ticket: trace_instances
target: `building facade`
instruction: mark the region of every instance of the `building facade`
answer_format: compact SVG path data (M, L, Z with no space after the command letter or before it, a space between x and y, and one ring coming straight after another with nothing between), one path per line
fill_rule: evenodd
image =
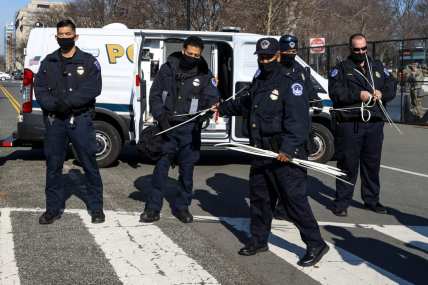
M16 61L17 69L22 69L25 54L25 50L29 34L32 28L36 27L37 22L41 27L45 26L43 19L48 13L54 9L63 9L67 3L59 2L54 2L35 0L33 0L21 9L16 13L15 22L16 53Z
M4 26L4 40L5 70L8 72L15 70L15 32L14 25L15 24L11 23Z

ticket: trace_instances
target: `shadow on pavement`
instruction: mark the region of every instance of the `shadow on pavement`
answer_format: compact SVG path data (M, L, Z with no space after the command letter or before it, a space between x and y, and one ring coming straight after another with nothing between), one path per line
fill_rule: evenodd
M129 194L129 198L134 200L143 202L147 202L148 197L153 189L151 179L152 181L152 175L147 175L138 178L134 181L134 185L137 190ZM171 206L179 190L179 185L177 180L170 178L167 179L164 195L164 198L169 204Z
M382 270L385 270L399 277L415 284L424 284L426 280L426 270L428 267L428 260L385 242L371 238L354 236L349 230L343 228L331 226L326 226L323 228L335 236L337 236L332 238L333 243L337 246L344 249L349 252L374 265L372 268L382 274L386 273ZM353 259L343 251L338 251L342 255L342 259L350 264L357 265L361 263L357 260ZM371 266L370 264L366 263L367 266Z

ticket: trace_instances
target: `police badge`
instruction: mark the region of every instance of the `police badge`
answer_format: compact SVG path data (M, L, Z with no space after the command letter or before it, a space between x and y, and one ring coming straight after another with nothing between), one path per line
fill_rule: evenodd
M377 78L381 78L381 74L377 71L376 70L375 75Z
M193 81L193 86L196 87L200 86L200 80L197 78L196 77Z
M85 71L83 66L78 66L76 70L76 71L79 75L83 75Z
M277 89L276 89L272 90L272 91L270 95L270 99L274 101L278 100L279 92Z

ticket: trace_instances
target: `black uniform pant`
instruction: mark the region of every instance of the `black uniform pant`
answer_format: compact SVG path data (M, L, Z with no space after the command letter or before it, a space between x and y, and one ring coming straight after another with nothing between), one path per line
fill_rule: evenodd
M336 127L336 135L337 167L343 170L347 175L347 180L355 185L358 174L358 168L360 168L361 184L361 196L363 201L370 205L375 205L379 202L380 184L379 174L383 141L384 135L383 133L384 121L366 123L360 122L345 122L339 123ZM352 198L355 187L337 180L336 180L336 194L335 205L337 209L347 209Z
M70 124L70 117L62 118L52 118L44 117L45 125L46 129L44 145L44 151L46 159L46 185L45 189L46 197L46 210L55 212L62 211L65 207L66 194L61 180L64 161L68 150L70 140L77 154L79 161L83 168L87 180L86 195L85 199L90 211L102 210L103 206L103 187L101 178L96 160L96 152L97 148L95 132L92 122L91 114L88 112L75 116L74 124Z
M167 138L162 147L162 157L157 161L152 178L152 189L149 195L146 205L146 209L150 209L160 211L162 207L165 189L168 178L168 173L172 162L176 162L179 167L179 177L180 189L172 202L171 206L174 211L186 209L190 206L192 199L193 191L193 177L194 165L199 159L200 154L199 149L194 149L193 139L194 124L190 123L172 130L168 133Z
M250 229L253 241L258 244L267 244L271 228L272 218L272 205L271 198L276 197L274 193L275 189L273 185L275 182L278 186L278 190L281 200L284 204L288 217L292 220L299 230L302 239L308 247L318 247L324 244L319 228L308 201L306 189L306 183L307 175L306 170L297 166L291 164L287 164L270 159L257 159L252 164L250 171L250 212L251 222Z

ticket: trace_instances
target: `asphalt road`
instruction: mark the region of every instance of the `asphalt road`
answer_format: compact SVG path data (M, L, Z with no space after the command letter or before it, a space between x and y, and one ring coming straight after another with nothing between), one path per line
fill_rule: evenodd
M0 148L0 284L11 284L89 284L352 284L426 284L426 271L428 267L428 128L400 125L404 135L399 136L393 128L386 125L381 174L381 201L388 207L389 215L379 215L363 209L358 182L353 203L346 218L335 217L329 210L335 192L334 181L329 177L310 172L308 190L315 215L320 222L322 234L332 248L317 268L303 269L294 264L304 248L294 227L286 221L276 221L270 241L270 251L253 257L242 257L236 253L247 238L249 209L248 190L249 157L229 152L209 151L203 153L194 175L194 199L190 210L195 216L194 224L184 225L172 217L166 200L160 222L150 225L137 223L150 185L153 164L141 160L132 146L125 147L117 165L101 170L104 186L104 201L108 221L100 226L90 224L84 201L85 181L83 171L70 156L65 164L63 177L65 188L71 196L66 202L68 211L58 222L48 226L38 226L37 219L44 207L45 164L42 150L27 148ZM0 91L0 137L4 137L16 128L16 111ZM167 200L172 198L177 188L178 169L171 170L168 183ZM0 83L16 96L19 89L19 83Z

